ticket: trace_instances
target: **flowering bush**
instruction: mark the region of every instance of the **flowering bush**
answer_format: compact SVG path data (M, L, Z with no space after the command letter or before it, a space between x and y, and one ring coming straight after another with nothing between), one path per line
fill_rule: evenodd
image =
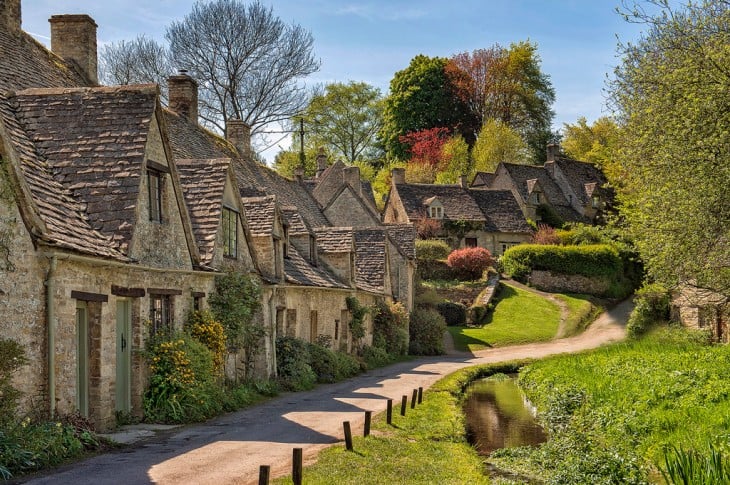
M455 250L448 255L447 264L457 272L459 278L472 280L480 278L485 270L494 264L495 260L487 249L479 247L469 247Z
M556 230L552 227L545 224L538 224L538 229L533 235L531 241L533 244L550 245L557 245L561 244L561 239L559 235Z
M190 335L206 346L210 350L213 355L213 364L218 374L222 374L226 350L226 340L227 338L222 325L210 312L195 311L191 313L188 320L187 329Z

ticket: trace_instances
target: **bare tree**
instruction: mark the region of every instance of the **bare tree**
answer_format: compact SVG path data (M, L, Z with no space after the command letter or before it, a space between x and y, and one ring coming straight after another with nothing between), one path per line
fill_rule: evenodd
M154 40L141 35L130 41L121 40L121 41L105 45L101 52L100 59L101 83L106 84L119 85L141 83L159 83L165 102L167 99L167 89L166 79L173 71L173 67L170 61L167 48Z
M198 2L183 20L174 22L168 27L166 37L170 45L171 56L177 67L184 68L200 83L200 117L204 123L223 131L227 119L240 118L250 125L253 133L261 133L263 127L271 123L284 121L305 108L307 101L307 94L301 79L319 69L319 61L313 57L313 36L299 25L287 25L268 8L257 2L247 5L237 0L216 0L209 3Z

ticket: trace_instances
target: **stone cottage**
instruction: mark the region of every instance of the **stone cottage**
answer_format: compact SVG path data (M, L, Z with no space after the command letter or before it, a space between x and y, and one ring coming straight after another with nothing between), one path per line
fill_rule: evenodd
M715 342L730 343L730 297L709 289L703 288L688 282L678 287L671 295L670 314L671 320L676 321L689 328L708 331Z

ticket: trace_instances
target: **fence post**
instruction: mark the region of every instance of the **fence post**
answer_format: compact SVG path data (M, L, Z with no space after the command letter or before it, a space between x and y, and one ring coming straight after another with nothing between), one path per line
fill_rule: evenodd
M365 411L365 416L364 429L363 433L364 437L368 437L370 434L371 421L372 415L372 411Z
M303 464L303 448L294 448L293 452L292 480L294 485L302 485L303 481L303 474L302 470Z
M270 466L268 465L262 465L260 466L259 475L259 485L268 485L269 483L270 471Z
M343 424L345 438L346 448L349 451L353 451L353 447L351 430L350 423L349 421L344 421Z
M394 399L388 399L387 402L387 406L386 421L388 425L391 425L392 423L393 400Z
M405 416L406 414L407 400L407 396L405 395L402 396L401 409L401 416Z
M418 390L418 404L421 404L423 399L423 387L419 387Z
M414 389L412 394L411 405L411 409L415 409L418 393L417 389Z

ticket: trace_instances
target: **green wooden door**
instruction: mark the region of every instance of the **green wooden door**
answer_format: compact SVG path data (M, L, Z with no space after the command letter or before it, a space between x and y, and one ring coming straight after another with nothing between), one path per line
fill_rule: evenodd
M88 312L86 302L81 301L77 301L76 316L77 358L77 406L80 414L85 417L89 417L89 343L88 320Z
M116 404L116 411L127 412L131 412L131 394L130 390L131 376L131 300L118 300L116 311Z

